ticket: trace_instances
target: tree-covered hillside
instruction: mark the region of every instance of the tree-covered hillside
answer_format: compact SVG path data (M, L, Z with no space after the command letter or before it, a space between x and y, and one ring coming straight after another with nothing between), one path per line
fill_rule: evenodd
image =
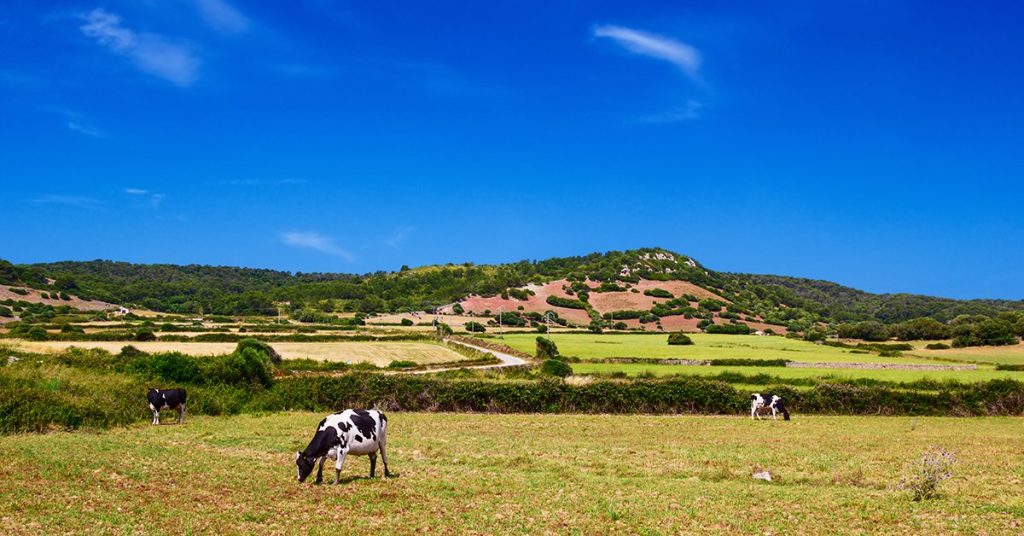
M728 299L738 311L802 331L817 322L833 323L872 320L890 323L926 316L945 322L964 314L995 316L1004 311L1024 309L1024 301L988 300L956 300L904 294L872 294L828 282L786 277L715 272L684 255L657 248L643 249L495 265L453 264L366 274L293 273L270 270L227 267L131 264L106 260L19 265L0 260L0 284L57 289L87 298L123 304L134 304L158 311L184 313L276 315L277 303L288 302L292 310L378 312L428 309L455 302L471 294L495 295L516 287L560 279L629 284L644 280L686 280Z

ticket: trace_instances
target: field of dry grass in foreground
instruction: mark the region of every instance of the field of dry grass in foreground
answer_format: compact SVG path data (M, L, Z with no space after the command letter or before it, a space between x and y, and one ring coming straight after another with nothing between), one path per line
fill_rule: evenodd
M262 416L198 417L183 425L139 426L105 431L0 437L0 532L22 535L44 532L371 533L563 534L795 533L1019 534L1024 526L1024 459L1020 456L1021 418L794 417L792 422L753 422L742 417L423 414L389 414L389 463L399 478L367 480L368 459L354 456L345 465L342 486L296 484L293 454L308 442L321 414L293 413ZM940 498L916 503L895 487L906 464L934 445L955 451L959 461ZM751 479L754 469L769 469L776 477L771 483Z
M418 364L444 363L464 360L468 358L441 345L427 342L274 342L270 345L286 359L309 358L322 361L367 362L383 367L395 360L413 361ZM116 354L127 344L146 352L168 352L175 351L196 356L225 354L233 351L238 344L225 342L174 342L156 341L146 342L124 341L31 341L9 340L15 349L33 352L61 352L72 346L83 348L100 348Z

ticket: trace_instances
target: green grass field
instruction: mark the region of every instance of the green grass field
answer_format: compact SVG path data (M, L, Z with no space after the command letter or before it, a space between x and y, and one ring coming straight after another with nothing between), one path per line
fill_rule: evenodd
M907 353L918 357L988 364L1011 364L1024 365L1024 344L1004 346L992 346L957 348L953 348L945 350L928 350L924 348L927 342L914 341L915 350Z
M939 381L952 380L963 382L975 382L1006 378L1024 381L1024 372L1016 371L998 371L988 368L971 371L876 370L866 369L832 369L810 368L707 366L663 365L636 363L584 363L571 363L574 374L611 373L621 371L630 376L636 376L650 372L656 376L683 375L711 376L726 372L733 372L747 375L764 374L785 378L868 378L882 381L901 382L909 382L926 379Z
M615 357L702 359L742 358L751 359L784 359L803 362L935 363L925 358L906 357L894 358L880 357L875 353L853 353L848 349L815 344L804 341L775 336L695 334L690 335L695 344L687 346L671 346L667 344L667 334L650 335L630 334L554 334L548 335L557 345L561 354L587 359ZM504 340L506 344L518 350L534 354L537 334L506 334Z
M848 533L960 533L1019 534L1024 522L1024 458L1020 457L1021 418L910 418L794 416L792 422L751 421L743 417L432 414L389 414L390 465L399 478L368 481L366 457L349 458L340 487L296 484L293 452L305 446L321 414L298 413L255 416L194 418L184 425L136 426L99 433L59 433L0 437L0 532L8 534L128 532L279 533L456 533L499 534ZM914 502L896 487L904 466L934 444L956 452L960 462L937 500ZM772 484L751 479L754 469L769 469L776 479Z

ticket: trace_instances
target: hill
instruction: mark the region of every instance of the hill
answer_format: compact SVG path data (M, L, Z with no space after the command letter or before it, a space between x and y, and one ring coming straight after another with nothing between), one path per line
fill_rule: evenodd
M283 302L294 312L317 314L344 311L367 313L459 308L481 314L503 312L534 320L549 310L574 324L623 322L632 327L660 322L663 329L677 329L707 319L717 323L746 323L756 328L773 325L801 331L818 322L832 323L871 320L890 323L927 316L945 322L963 314L995 316L1004 311L1024 310L1024 301L994 300L958 300L906 294L873 294L829 282L770 275L740 274L713 271L685 255L659 248L640 249L494 265L450 264L367 274L297 273L257 269L194 265L136 264L104 260L16 265L0 260L0 284L57 290L89 300L141 306L155 311L236 315L272 315Z

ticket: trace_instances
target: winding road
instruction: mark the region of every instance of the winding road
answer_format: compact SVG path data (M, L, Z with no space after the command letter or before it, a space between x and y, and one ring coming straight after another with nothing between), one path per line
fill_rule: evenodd
M469 369L493 369L526 365L530 362L526 360L512 355L487 348L481 347L458 341L445 339L446 343L455 344L493 355L502 362L496 364L467 366L463 367L457 366L410 371L409 374L424 374L433 373L464 368Z

